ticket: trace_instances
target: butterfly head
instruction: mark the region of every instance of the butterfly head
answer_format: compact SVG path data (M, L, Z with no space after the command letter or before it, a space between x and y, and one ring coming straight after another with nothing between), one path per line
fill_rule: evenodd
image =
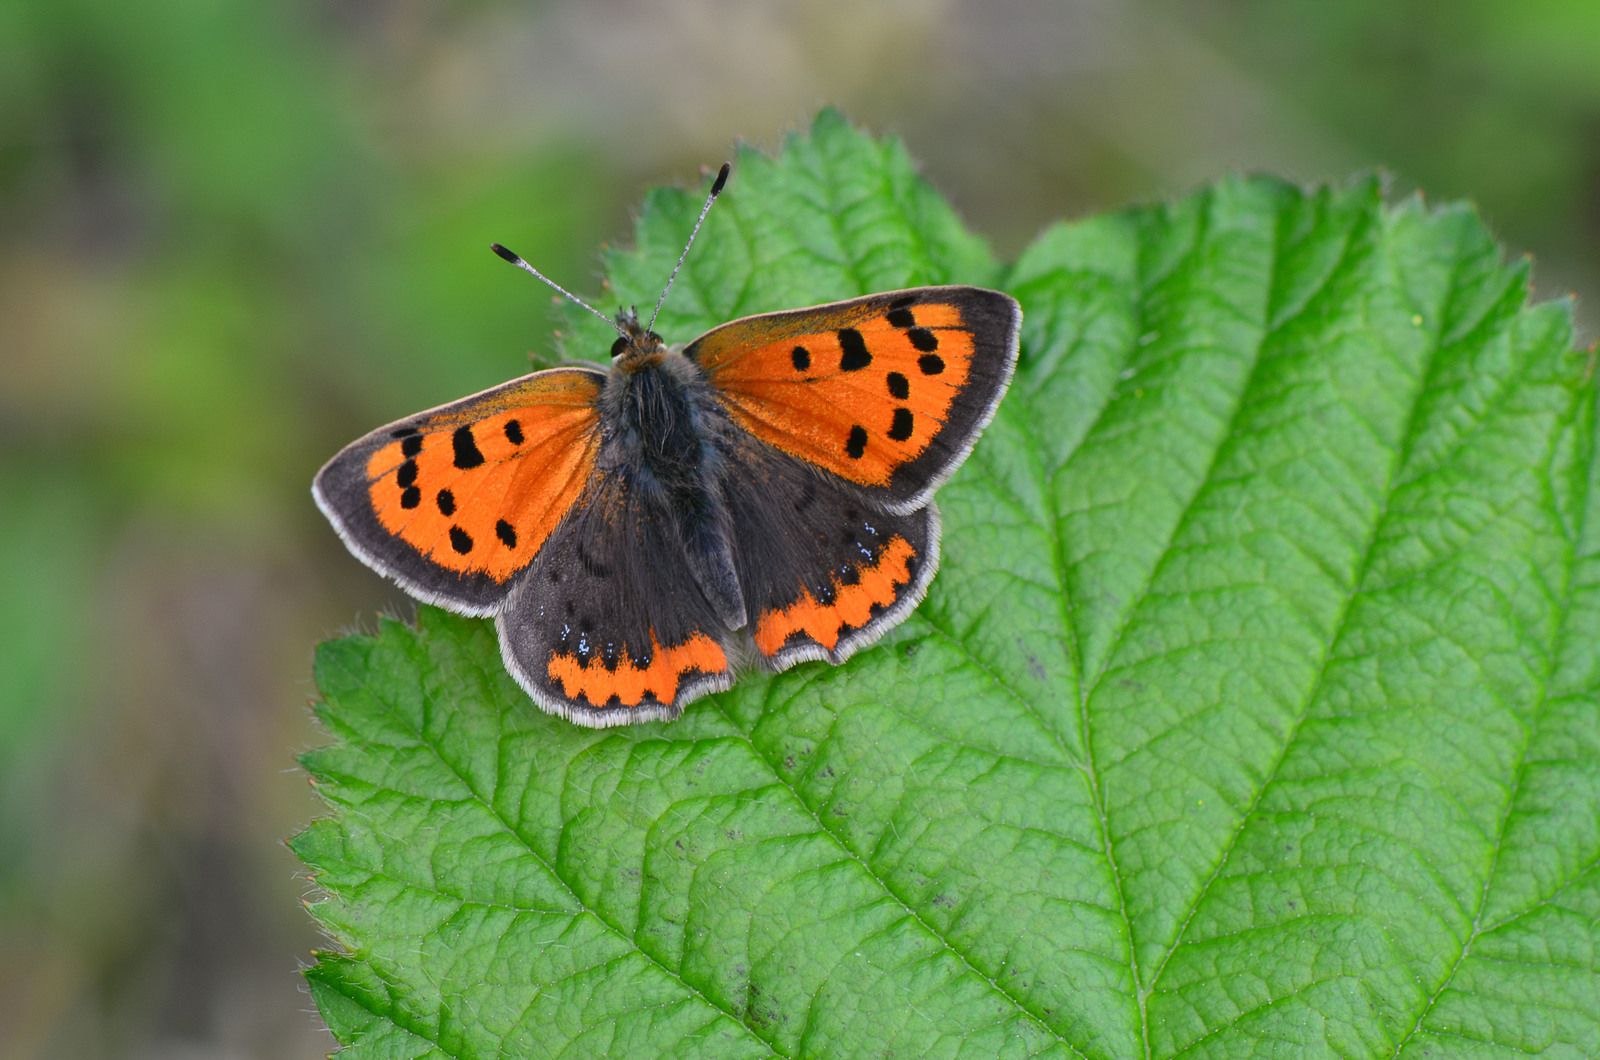
M624 367L665 352L665 345L661 337L640 322L635 309L631 308L617 313L616 326L620 334L611 347L611 357Z

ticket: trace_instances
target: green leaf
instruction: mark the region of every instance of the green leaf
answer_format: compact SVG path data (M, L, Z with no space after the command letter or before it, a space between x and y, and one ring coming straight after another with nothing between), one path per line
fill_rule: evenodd
M1526 265L1508 266L1470 209L1385 208L1375 182L1309 192L1267 179L1227 180L1177 203L1053 227L1004 272L915 173L900 146L871 141L828 112L772 160L746 151L663 316L662 332L679 341L734 315L930 281L999 282L1022 301L1027 319L1016 385L964 471L942 490L946 562L927 601L897 633L841 668L810 664L694 704L679 723L594 732L540 714L503 673L491 626L435 612L322 646L316 671L332 745L303 760L332 813L292 841L326 894L310 908L340 947L308 972L319 1008L351 1057L548 1055L1017 1056L1595 1055L1600 1052L1600 486L1593 389L1564 305L1526 306ZM637 248L606 263L621 299L649 306L692 221L699 190L652 194L639 223ZM610 339L574 316L572 351L605 351Z

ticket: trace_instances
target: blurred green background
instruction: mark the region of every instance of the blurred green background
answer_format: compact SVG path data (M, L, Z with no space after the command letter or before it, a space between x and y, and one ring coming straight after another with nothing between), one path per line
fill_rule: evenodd
M628 238L631 208L649 183L697 183L739 137L768 148L831 103L871 130L903 137L929 177L1008 258L1048 221L1171 195L1228 170L1263 170L1312 181L1383 166L1397 191L1475 199L1509 248L1536 252L1540 296L1600 291L1600 4L1583 0L1402 5L1372 2L841 2L771 7L730 0L548 4L202 0L0 0L0 972L0 1057L314 1057L331 1049L296 971L319 938L298 904L309 888L281 841L318 811L292 756L320 741L306 709L312 644L406 603L344 552L307 495L312 472L344 442L384 421L524 372L530 351L553 355L549 294L491 257L485 244L502 239L562 282L593 292L598 245ZM1579 300L1582 334L1593 335L1593 304Z

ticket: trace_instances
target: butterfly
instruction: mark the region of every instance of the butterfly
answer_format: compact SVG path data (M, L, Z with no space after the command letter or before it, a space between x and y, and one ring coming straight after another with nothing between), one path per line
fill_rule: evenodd
M543 370L381 427L340 450L314 477L313 498L353 555L421 600L463 615L494 617L505 667L539 707L589 728L676 718L687 703L733 684L736 660L780 671L810 659L842 662L898 625L923 598L939 562L940 522L932 494L962 463L1004 396L1016 362L1021 309L1008 294L970 286L919 287L733 320L676 350L652 330L671 284L730 171L723 165L648 324L631 309L611 320L496 243L493 250L617 329L609 370L577 365Z

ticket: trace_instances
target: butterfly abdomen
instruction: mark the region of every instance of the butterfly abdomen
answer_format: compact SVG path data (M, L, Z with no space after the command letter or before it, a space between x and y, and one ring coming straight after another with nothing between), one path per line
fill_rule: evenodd
M659 354L618 365L611 374L600 406L607 446L600 462L625 476L649 516L666 524L681 547L681 557L658 557L660 563L682 562L693 581L685 589L700 592L729 630L742 627L747 619L732 552L730 522L716 474L721 458L716 439L724 418L699 370L679 354L663 350Z

